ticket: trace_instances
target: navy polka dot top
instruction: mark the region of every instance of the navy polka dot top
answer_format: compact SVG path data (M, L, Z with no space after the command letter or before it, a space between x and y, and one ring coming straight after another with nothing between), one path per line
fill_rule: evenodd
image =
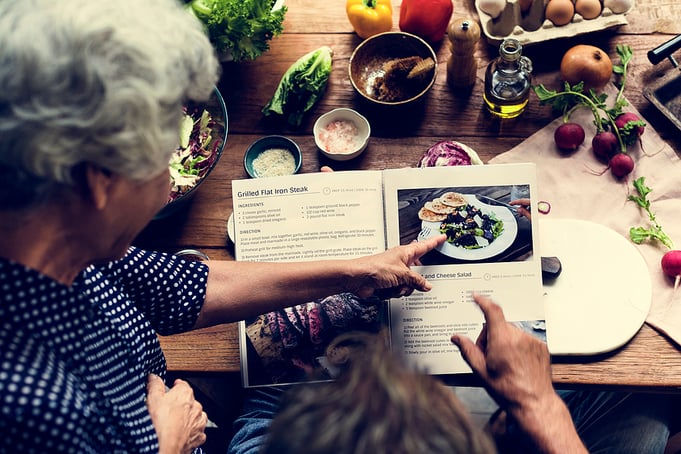
M166 363L155 333L171 334L189 330L195 323L204 299L208 268L200 262L181 260L174 256L131 248L123 259L101 267L90 266L80 274L69 288L25 266L0 258L0 452L55 452L72 453L158 452L158 441L145 404L147 376L151 373L165 376Z

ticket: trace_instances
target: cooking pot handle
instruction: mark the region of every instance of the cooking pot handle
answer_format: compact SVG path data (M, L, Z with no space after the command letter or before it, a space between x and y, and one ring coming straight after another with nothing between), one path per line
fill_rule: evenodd
M674 58L671 54L680 48L681 48L681 35L677 35L676 37L649 51L647 55L650 62L654 65L659 64L664 58L669 58L674 67L678 67L678 64Z

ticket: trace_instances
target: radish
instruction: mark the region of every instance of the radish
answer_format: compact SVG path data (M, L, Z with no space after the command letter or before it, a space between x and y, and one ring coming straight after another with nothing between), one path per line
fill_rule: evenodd
M645 128L645 124L637 114L631 112L627 112L619 115L615 120L616 125L619 130L623 130L629 128L633 130L639 138L644 132Z
M619 152L610 159L609 164L611 171L616 177L621 178L627 175L633 171L634 165L634 161L629 155L625 153Z
M674 278L674 291L678 286L681 279L681 250L671 250L664 254L661 260L661 266L664 273L668 276Z
M573 122L567 122L560 125L554 132L554 139L559 149L566 151L574 151L584 142L585 136L585 132L582 126Z
M627 144L634 144L644 132L646 124L635 114L631 112L625 112L616 117L615 124L623 140Z
M607 161L618 152L619 142L617 137L612 131L602 131L593 136L592 143L592 149L595 155L599 158Z

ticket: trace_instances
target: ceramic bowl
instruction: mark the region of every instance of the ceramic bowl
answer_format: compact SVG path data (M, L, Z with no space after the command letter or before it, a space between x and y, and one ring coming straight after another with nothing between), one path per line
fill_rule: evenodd
M316 121L313 128L313 132L316 144L322 154L330 159L338 161L344 161L352 159L360 155L367 147L371 133L370 125L367 119L356 111L348 108L336 108L320 116Z
M360 96L371 104L386 106L402 106L412 104L422 99L432 87L435 81L437 72L437 58L433 49L426 41L415 35L403 32L385 32L367 38L355 48L350 57L348 68L350 81L354 89ZM414 61L426 60L430 65L427 70L409 75Z
M198 250L194 249L184 249L173 253L178 257L184 258L185 260L196 261L207 261L211 259L204 253Z
M249 176L253 178L296 174L302 166L302 153L298 145L288 137L276 135L271 135L260 138L250 145L246 151L244 157L244 167ZM292 161L283 158L288 156L280 150L284 150L292 155ZM269 157L263 155L266 151L269 155ZM260 161L264 158L266 161Z
M172 188L167 204L155 215L154 220L163 219L175 213L186 205L216 166L222 154L227 139L228 125L227 111L223 97L216 87L208 101L204 103L190 103L185 106L186 114L196 121L201 117L204 111L208 112L211 119L208 126L210 130L210 140L203 148L209 152L208 165L200 168L200 177L193 185L183 186L174 185L173 171L171 177Z

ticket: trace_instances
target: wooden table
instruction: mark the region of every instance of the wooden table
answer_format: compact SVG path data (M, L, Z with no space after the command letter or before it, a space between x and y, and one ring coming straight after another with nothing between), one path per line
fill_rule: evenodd
M498 54L498 48L481 39L477 46L478 79L471 94L453 92L446 83L446 67L449 51L445 41L435 47L440 61L436 82L421 118L382 118L374 129L369 150L358 159L344 163L328 161L317 152L311 132L314 119L336 106L363 109L348 80L347 67L351 52L361 41L347 20L343 0L285 0L288 7L283 34L272 40L270 51L253 62L224 63L219 88L226 100L229 117L229 135L223 155L217 167L198 192L188 208L165 220L153 222L137 239L136 245L170 252L189 247L204 251L213 259L233 259L233 249L226 236L226 221L232 210L231 180L248 177L243 168L243 154L249 144L263 135L281 134L294 138L304 153L302 172L316 172L322 164L338 169L380 169L413 166L428 147L441 139L458 140L474 148L485 162L516 145L554 119L548 107L540 106L533 94L528 108L519 120L500 122L490 117L482 108L482 78L488 62ZM628 15L630 25L588 35L526 46L523 53L533 60L535 82L558 88L558 68L562 53L576 43L596 44L615 56L615 44L628 43L635 51L625 96L676 151L681 151L681 133L642 94L642 88L663 76L672 67L668 60L653 67L646 59L647 51L674 37L657 32L655 19L645 11L635 10ZM645 324L634 339L624 347L612 353L591 358L554 358L554 382L559 386L596 385L662 391L680 390L681 386L681 353L677 346ZM263 117L260 110L272 95L284 71L301 55L322 45L329 45L334 51L334 67L325 96L305 118L300 128L293 128ZM161 339L170 370L176 372L216 374L236 374L240 369L236 325L230 324ZM454 0L454 15L477 18L472 0ZM398 30L399 0L394 0L394 29Z

